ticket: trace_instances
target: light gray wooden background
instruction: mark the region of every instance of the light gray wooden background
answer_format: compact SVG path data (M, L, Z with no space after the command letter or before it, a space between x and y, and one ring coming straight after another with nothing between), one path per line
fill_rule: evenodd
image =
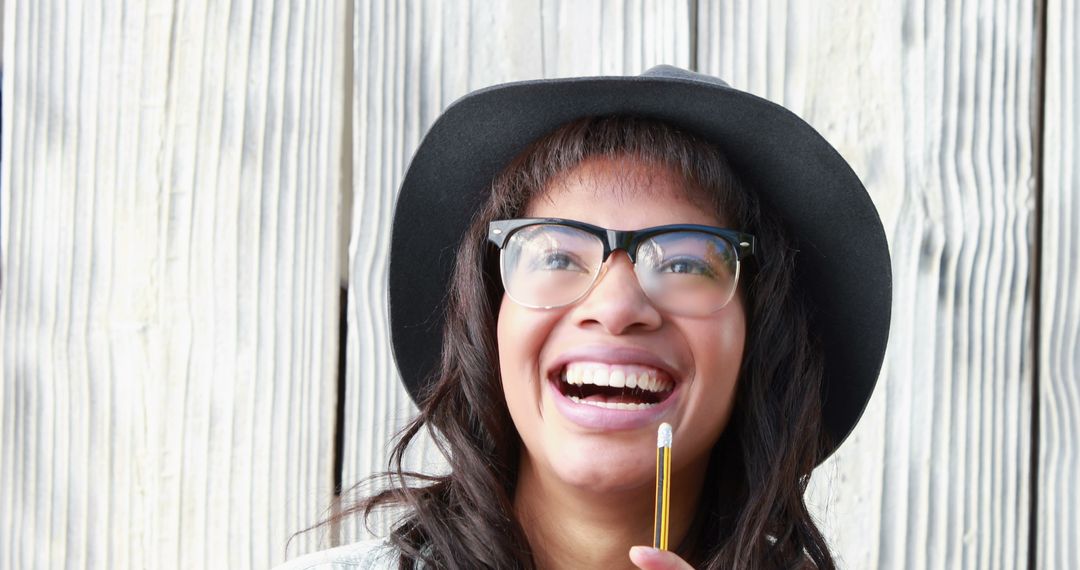
M352 484L385 465L389 439L414 410L396 380L388 344L384 287L388 232L397 185L413 149L442 108L471 89L509 80L591 74L632 74L663 62L706 71L793 109L832 141L866 183L889 232L895 280L893 337L879 387L856 434L813 476L810 499L844 568L1078 568L1080 560L1080 258L1078 13L1076 0L576 0L377 0L331 1L5 0L3 34L3 133L0 166L0 246L4 276L0 301L0 567L262 568L299 554L365 535L358 523L288 537L326 515L333 491L338 405L342 404L342 480ZM438 469L439 461L421 446L412 463Z

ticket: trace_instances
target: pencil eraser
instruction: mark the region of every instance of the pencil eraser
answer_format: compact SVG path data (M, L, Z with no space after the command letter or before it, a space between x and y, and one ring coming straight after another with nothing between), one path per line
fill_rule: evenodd
M670 447L672 444L672 426L665 422L660 424L658 431L657 447Z

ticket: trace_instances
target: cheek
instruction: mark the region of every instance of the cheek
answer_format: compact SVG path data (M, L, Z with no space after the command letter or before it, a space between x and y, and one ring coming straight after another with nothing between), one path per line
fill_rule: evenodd
M746 333L744 324L741 319L734 323L726 323L722 326L714 330L708 344L711 350L705 350L704 347L699 351L708 367L723 377L737 377L742 365L744 355Z
M732 411L745 348L746 326L744 314L739 309L707 327L690 334L695 361L696 384L687 412L702 440L697 444L703 449L710 448L724 430Z
M742 364L744 336L740 334L735 337L727 335L715 335L707 346L701 346L697 352L697 382L700 386L697 396L707 409L717 411L730 409L733 399Z
M738 377L745 351L746 334L747 326L745 314L741 302L733 302L725 311L718 323L714 327L710 327L713 334L709 344L713 346L713 350L704 352L709 355L714 367L722 371L725 378L730 378L732 382Z
M710 383L723 379L732 382L738 377L745 351L746 333L746 318L741 302L733 302L713 318L703 321L692 321L684 325L684 339L691 351L698 379Z
M539 394L540 380L540 356L551 328L550 315L521 307L504 297L497 320L497 338L501 380L505 397L513 415L516 408L531 403L534 407Z

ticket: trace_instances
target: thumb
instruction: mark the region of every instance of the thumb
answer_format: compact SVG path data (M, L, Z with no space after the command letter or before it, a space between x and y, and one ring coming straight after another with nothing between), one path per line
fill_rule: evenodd
M678 556L672 552L644 546L633 546L629 553L631 561L639 568L643 570L694 570L691 566Z

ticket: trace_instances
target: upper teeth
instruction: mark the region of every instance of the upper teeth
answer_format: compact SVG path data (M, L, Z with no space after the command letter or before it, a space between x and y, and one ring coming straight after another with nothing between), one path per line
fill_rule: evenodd
M563 373L563 380L571 384L588 384L621 388L637 388L654 392L661 392L671 390L673 386L670 380L660 377L656 369L635 365L613 365L601 363L581 362L575 362L567 365Z

